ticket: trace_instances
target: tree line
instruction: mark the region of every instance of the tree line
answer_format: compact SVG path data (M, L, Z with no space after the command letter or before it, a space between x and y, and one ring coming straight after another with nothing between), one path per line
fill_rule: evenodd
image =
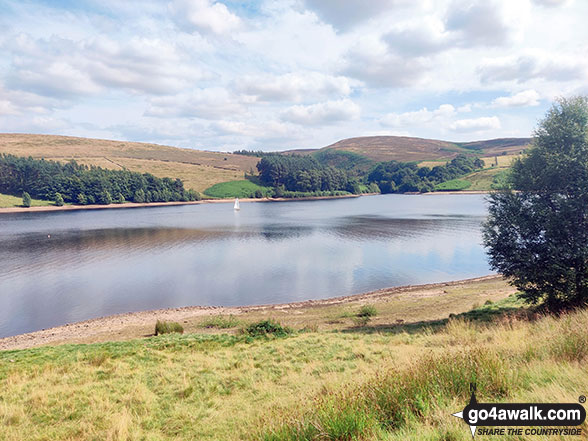
M186 190L181 179L158 178L148 173L139 173L126 170L110 170L99 167L82 165L72 161L65 164L49 160L28 158L5 154L0 154L0 192L19 196L25 193L38 199L53 200L60 203L67 202L85 205L119 203L130 201L139 203L148 202L188 201L200 199L199 194L192 190Z
M361 193L359 179L346 171L323 165L311 156L287 155L272 155L263 157L257 165L261 182L266 185L272 186L280 191L303 192L319 192L346 191L352 193Z
M382 193L428 192L434 190L436 184L460 177L483 167L485 163L479 158L463 155L458 156L445 165L441 165L431 168L426 166L422 167L418 167L415 163L411 163L392 161L380 163L368 174L367 179L368 184L376 183Z

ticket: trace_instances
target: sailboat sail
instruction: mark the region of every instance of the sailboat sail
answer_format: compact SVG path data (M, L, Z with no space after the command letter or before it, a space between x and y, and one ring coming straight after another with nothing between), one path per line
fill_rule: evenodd
M239 200L240 199L236 198L234 204L234 210L240 210L240 205Z

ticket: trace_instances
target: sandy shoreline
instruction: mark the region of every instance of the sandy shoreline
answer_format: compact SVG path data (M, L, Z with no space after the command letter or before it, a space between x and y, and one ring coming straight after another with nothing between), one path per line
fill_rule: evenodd
M37 346L70 343L83 343L131 339L150 336L154 325L157 320L185 322L192 319L221 314L226 315L238 315L254 311L269 312L282 312L287 311L298 315L310 309L349 303L367 303L405 296L412 298L438 296L440 288L474 284L484 281L502 279L501 275L490 275L471 279L422 285L411 285L381 289L367 293L316 300L289 303L232 307L210 307L194 306L124 313L102 317L0 339L0 350L24 349Z

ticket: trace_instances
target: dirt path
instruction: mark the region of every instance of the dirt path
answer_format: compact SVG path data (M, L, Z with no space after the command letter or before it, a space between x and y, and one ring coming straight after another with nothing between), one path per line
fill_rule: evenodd
M84 343L131 339L151 335L156 321L160 320L187 323L201 320L207 316L224 314L255 316L264 315L273 311L301 317L315 313L320 308L351 303L372 303L424 299L442 295L446 292L443 288L454 288L464 286L474 287L484 282L502 279L502 276L493 275L477 278L451 282L390 288L375 291L363 294L283 304L234 307L187 307L136 312L103 317L20 335L0 339L0 350L21 349L44 345L51 345L67 343ZM515 290L507 289L508 293Z

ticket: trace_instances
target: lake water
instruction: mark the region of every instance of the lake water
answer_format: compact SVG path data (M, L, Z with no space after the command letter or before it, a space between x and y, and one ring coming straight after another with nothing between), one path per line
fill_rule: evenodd
M241 212L233 212L233 204L210 204L148 208L12 214L0 215L0 337L22 333L95 317L132 311L194 305L221 305L225 306L288 302L353 294L394 286L439 282L491 274L481 242L480 226L487 213L483 195L382 195L348 199L291 202L241 203Z

